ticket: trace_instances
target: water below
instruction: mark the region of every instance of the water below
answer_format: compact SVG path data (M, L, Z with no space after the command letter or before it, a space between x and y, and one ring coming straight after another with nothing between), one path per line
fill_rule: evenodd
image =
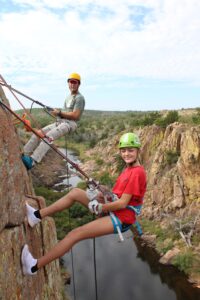
M78 183L82 180L78 173L77 173L75 169L71 169L71 165L70 164L66 162L66 170L68 167L70 176L68 178L68 174L64 175L66 176L60 176L61 180L62 178L61 182L57 183L54 187L58 187L60 186L62 187L61 191L64 191L68 189L68 187L76 187ZM78 156L71 150L67 150L67 154L66 151L64 148L59 148L60 151L64 154L72 161L78 165L79 165L80 161L78 158ZM65 172L67 173L67 171Z
M120 243L117 235L110 235L93 239L82 241L73 247L72 251L68 253L63 257L64 265L71 276L71 281L70 285L66 285L66 293L74 300L160 300L200 300L200 289L194 288L187 280L186 276L172 267L160 265L158 261L158 256L153 249L142 245L139 241L133 239L133 235L131 230L123 234L125 241ZM62 183L70 183L73 187L81 180L77 175L71 177L69 181L67 180ZM72 151L68 151L69 158L79 164L77 156L74 156Z
M200 300L200 290L192 287L181 272L172 267L167 267L158 263L158 258L152 249L146 247L142 247L140 242L134 242L132 233L130 231L123 234L125 238L125 242L118 242L118 235L111 235L98 238L95 239L95 249L96 279L95 281L94 248L94 240L91 239L82 241L73 247L72 251L64 256L64 264L68 271L72 274L71 283L66 286L67 293L70 295L71 299L78 300L144 300L148 299L153 300ZM72 257L73 259L73 264L74 274L72 271Z

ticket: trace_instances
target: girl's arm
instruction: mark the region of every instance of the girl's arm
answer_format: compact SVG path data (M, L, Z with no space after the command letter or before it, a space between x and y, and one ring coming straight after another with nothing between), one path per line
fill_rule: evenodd
M113 202L109 202L109 203L102 204L102 212L105 212L114 211L126 208L130 200L131 200L132 196L131 194L122 194L121 198Z

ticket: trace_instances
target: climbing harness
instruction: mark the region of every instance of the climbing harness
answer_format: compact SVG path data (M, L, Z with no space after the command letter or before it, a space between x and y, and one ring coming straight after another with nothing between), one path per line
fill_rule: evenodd
M23 118L18 115L8 106L0 99L0 105L5 109L9 111L17 119L25 125L27 129L33 132L36 136L42 140L52 149L65 160L83 176L87 179L87 183L90 189L94 189L101 191L104 196L105 201L107 201L107 196L103 189L101 187L98 182L91 178L75 163L71 160L56 147L47 137L43 135L33 128L28 124L26 122ZM120 224L115 220L117 220L113 212L110 212L110 214L112 221L121 241L125 241L122 235L121 230Z
M143 234L142 229L140 224L137 220L133 223L135 224L122 224L119 219L119 218L114 215L114 213L110 213L111 218L114 228L114 233L118 233L120 237L120 240L123 241L123 237L122 234L119 233L119 229L121 232L125 232L130 229L135 225L138 233L140 237ZM116 195L111 192L105 192L104 196L105 202L113 202L117 200L118 199L117 195ZM141 213L142 205L132 206L134 205L128 205L126 208L133 211L138 217Z
M113 212L109 212L113 225L114 229L114 233L118 233L119 237L121 242L125 241L124 240L122 233L122 228L121 223L117 217L115 216ZM112 201L115 201L116 200L114 196L111 192L109 192L104 193L104 198L105 202L108 202L108 197L109 199L110 194L112 194Z
M103 194L105 201L106 202L108 198L108 193L103 190L98 182L91 178L75 163L71 160L56 147L47 137L43 135L26 123L26 121L18 115L8 106L0 99L0 104L3 108L7 110L26 126L28 130L32 131L36 136L42 140L52 149L65 160L74 168L84 177L87 179L87 184L89 188L95 190L99 190ZM122 235L121 228L120 224L115 220L117 220L113 212L110 212L110 214L112 221L121 241L125 241ZM138 222L137 222L135 223L140 232L142 232L140 229L142 228L138 225ZM132 208L137 214L137 208L131 206L128 208L132 207Z

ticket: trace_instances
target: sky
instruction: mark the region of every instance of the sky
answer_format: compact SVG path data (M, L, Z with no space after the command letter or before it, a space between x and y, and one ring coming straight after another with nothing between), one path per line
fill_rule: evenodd
M200 0L48 0L0 0L0 73L10 85L34 99L52 107L62 107L66 96L69 92L67 82L68 75L74 72L80 73L82 79L80 89L86 100L86 109L110 111L153 111L166 109L170 110L186 108L195 108L200 107ZM21 108L18 103L5 88L4 89L13 109ZM32 103L23 97L19 97L20 101L28 108Z

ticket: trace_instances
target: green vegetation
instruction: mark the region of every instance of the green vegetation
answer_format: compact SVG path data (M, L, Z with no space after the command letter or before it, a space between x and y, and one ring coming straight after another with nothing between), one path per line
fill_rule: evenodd
M177 111L169 111L165 117L163 117L163 116L155 120L155 124L163 128L165 128L170 124L178 121L179 119L179 115Z
M115 160L117 164L117 172L120 173L121 173L125 166L125 162L124 161L119 154L116 154L115 156Z
M170 165L174 164L178 161L180 154L179 152L170 150L166 152L165 155L165 159L167 164Z
M101 177L98 177L99 182L103 185L105 185L109 187L110 189L114 184L115 179L111 176L110 175L108 172L104 172L104 173L99 176Z
M93 216L89 213L88 209L77 203L75 203L69 210L67 209L54 215L54 219L56 224L58 239L60 239L64 238L67 233L71 230L92 220ZM51 204L63 196L66 195L66 192L55 192L50 189L43 187L36 187L35 190L36 195L43 196L46 200L46 204L49 205Z
M148 112L137 112L133 111L119 112L89 111L85 111L76 132L68 136L67 141L64 137L56 141L57 146L65 148L66 144L68 149L74 150L81 158L84 162L85 155L85 151L94 147L99 142L106 147L110 139L121 134L122 130L131 131L147 126L155 125L164 129L170 124L178 121L182 123L186 123L192 125L200 124L200 107L190 113L185 110L178 111ZM141 222L144 233L156 234L156 248L158 252L163 254L174 247L175 244L181 245L181 249L185 249L184 244L179 235L172 227L162 228L158 222L142 219ZM93 216L89 213L87 209L76 203L72 208L56 214L54 217L57 229L58 238L61 239L72 229L76 227L92 220ZM198 256L191 250L186 249L186 251L179 254L174 261L174 265L187 274L193 269L198 273L200 269ZM67 193L55 192L46 188L38 187L35 194L43 196L46 200L48 205L52 203ZM95 179L108 186L112 187L116 178L109 173L108 169L104 170L93 175ZM39 122L42 127L54 121L51 117L46 114L42 109L32 109L33 115ZM178 161L180 154L176 151L170 150L165 153L164 166L172 166ZM100 170L102 165L107 164L102 152L98 156L93 157ZM124 163L119 155L115 155L115 161L117 168L117 173L120 173L124 167ZM198 233L192 237L192 244L198 246L200 239ZM86 186L85 182L81 182L77 186L85 190ZM38 126L32 124L33 128ZM27 133L26 138L31 134ZM22 127L22 125L17 126Z
M143 227L144 232L148 233L152 235L156 235L156 249L157 249L159 253L165 253L169 250L173 248L174 242L174 241L179 239L179 237L178 233L174 231L172 227L170 225L168 228L164 228L160 227L160 223L158 222L148 220L143 218L141 221L142 229Z
M196 111L196 115L192 116L192 119L193 123L198 125L199 123L200 125L200 108L197 108Z
M184 123L195 124L193 125L200 124L200 107L195 110L189 114L186 114L187 110L162 112L155 111L151 112L147 111L146 112L136 111L126 111L122 112L114 111L94 111L88 110L84 111L82 118L79 123L79 126L76 132L70 135L67 140L68 148L73 149L70 147L74 144L81 145L82 149L79 151L83 151L88 148L93 148L99 141L103 141L112 137L120 133L125 130L132 131L134 126L136 128L153 125L154 124L163 128L165 128L171 123L179 121ZM39 108L33 108L31 111L33 118L37 120L41 127L43 127L55 121L55 120L46 113L43 109ZM65 140L66 139L62 138L58 141L55 142L60 146L65 144ZM31 121L33 127L37 127L39 126ZM20 115L24 112L20 110L16 112ZM24 127L21 123L18 127Z
M167 228L161 228L158 222L148 220L143 218L140 222L141 222L144 232L152 235L156 235L155 245L158 252L164 255L168 251L173 248L175 244L179 244L182 249L182 251L172 260L172 264L182 271L188 275L192 273L196 276L200 276L200 261L199 254L194 252L192 248L187 248L183 242L180 238L179 233L175 231L171 225ZM199 236L195 235L194 240L199 244Z
M177 268L187 274L188 274L192 271L193 273L200 274L200 261L198 255L193 252L189 249L187 249L183 252L182 252L179 254L174 258L173 263Z

